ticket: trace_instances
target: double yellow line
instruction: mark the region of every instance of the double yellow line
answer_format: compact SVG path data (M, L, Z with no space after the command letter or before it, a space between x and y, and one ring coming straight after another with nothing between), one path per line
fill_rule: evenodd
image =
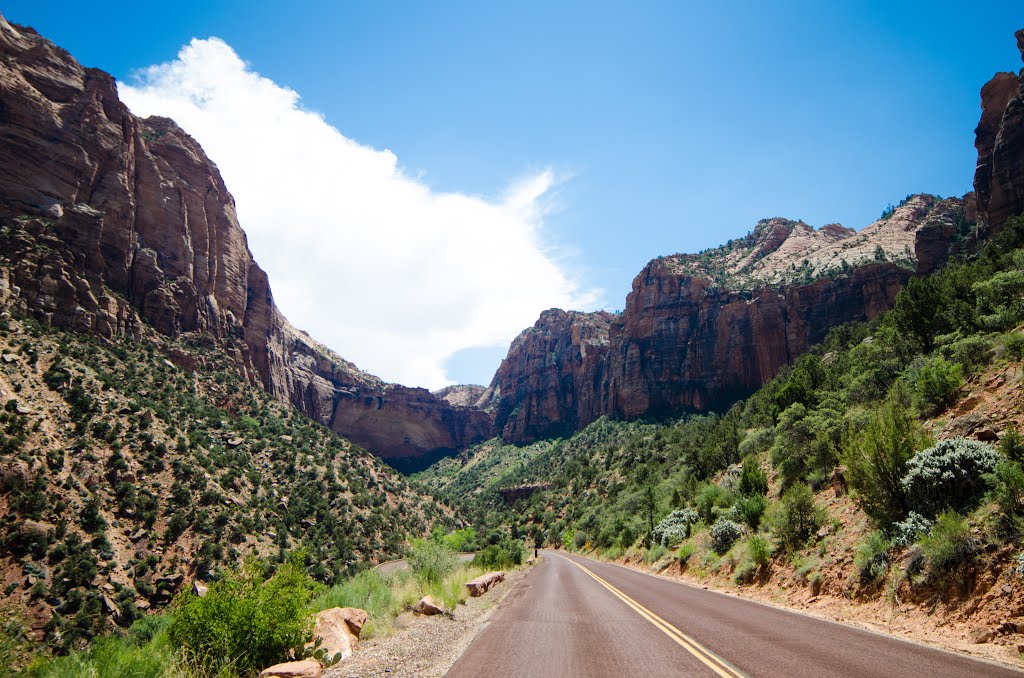
M572 560L567 559L582 570L639 614L667 635L722 678L744 678L746 676L693 639L663 619L581 564Z

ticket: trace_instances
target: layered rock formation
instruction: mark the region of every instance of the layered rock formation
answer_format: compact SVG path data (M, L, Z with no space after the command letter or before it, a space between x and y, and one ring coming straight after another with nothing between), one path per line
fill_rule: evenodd
M83 68L69 54L27 28L15 26L0 18L0 257L0 302L51 324L104 335L138 332L141 321L170 337L194 331L216 337L251 380L382 457L407 457L460 448L491 435L490 416L472 408L455 407L423 390L388 384L362 372L290 325L275 306L267 276L253 259L236 216L234 203L217 169L196 142L168 118L138 119L119 101L113 77L99 70Z
M977 195L979 214L982 221L995 228L1000 227L1009 217L1024 213L1024 102L1024 68L1017 74L1009 72L998 73L982 89L982 115L976 131L976 145L978 157L974 183ZM1017 44L1024 59L1024 29L1016 32Z
M969 204L962 200L913 195L886 217L859 232L833 224L816 231L801 222L778 219L762 220L748 237L698 255L678 255L655 259L636 277L622 314L545 311L535 325L518 336L479 405L493 407L502 437L512 442L529 442L540 437L571 432L605 415L630 418L685 409L704 410L720 408L756 389L796 357L824 338L830 328L845 322L870 319L894 305L896 295L917 267L917 241L927 244L928 256L937 259L945 253L949 234L963 231Z

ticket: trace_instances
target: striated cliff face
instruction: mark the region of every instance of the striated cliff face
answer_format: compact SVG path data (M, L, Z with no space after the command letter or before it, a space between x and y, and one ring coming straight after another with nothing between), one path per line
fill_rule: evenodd
M0 303L55 325L103 335L136 334L142 321L168 336L199 331L217 337L250 380L382 457L408 457L461 448L491 435L491 416L468 407L455 407L425 391L386 383L366 374L291 326L275 306L267 276L253 259L236 216L234 203L217 169L196 142L168 118L138 119L119 101L113 77L99 70L83 68L65 51L27 29L0 21Z
M495 411L499 432L506 441L525 442L548 436L568 434L600 417L606 365L609 347L609 328L616 316L607 312L585 313L552 309L542 313L535 325L521 333L514 341L488 389L477 404Z
M979 214L984 222L995 228L1001 226L1009 217L1024 213L1024 111L1024 68L1017 74L1006 72L996 74L982 89L982 116L975 132L978 157L974 183L977 195ZM1024 58L1024 29L1016 32L1017 44Z
M894 305L896 295L919 264L930 267L946 257L951 237L969 230L970 201L913 195L885 218L858 232L832 223L817 231L802 223L775 218L760 222L749 236L700 255L677 255L655 259L635 278L622 315L546 310L534 326L517 337L479 404L494 409L498 429L507 441L526 442L545 436L570 432L604 415L631 418L683 409L706 410L720 408L756 389L796 357L824 338L830 328L845 322L870 319ZM929 256L925 262L917 259L918 245Z

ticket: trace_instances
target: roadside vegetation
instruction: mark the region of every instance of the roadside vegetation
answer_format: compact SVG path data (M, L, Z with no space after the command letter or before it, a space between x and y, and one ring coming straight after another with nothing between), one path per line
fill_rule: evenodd
M979 570L1005 571L1015 564L1024 518L1024 440L1014 426L1021 413L1013 410L1004 422L957 420L950 408L984 375L1013 372L1024 357L1024 218L1012 219L978 254L951 262L938 274L913 279L899 295L895 308L869 323L852 323L835 328L824 341L751 396L722 413L685 416L670 422L600 420L571 437L517 448L492 440L466 452L460 460L444 460L416 477L426 487L464 508L477 525L504 525L528 543L648 562L661 569L672 566L704 576L728 577L740 586L765 579L775 567L789 570L815 592L829 586L837 595L887 595L893 600L966 595ZM541 488L528 497L507 505L497 490L530 485Z
M270 665L311 654L305 647L311 642L315 613L334 607L354 607L368 611L368 620L360 634L361 640L392 634L397 616L410 610L419 599L430 594L450 612L467 599L466 582L492 569L484 565L459 562L456 552L444 545L453 535L439 534L440 539L416 540L408 551L409 567L384 574L368 569L329 588L308 575L308 553L295 553L282 564L249 558L238 569L229 569L201 598L189 590L178 595L165 614L142 617L125 630L97 639L89 648L53 658L39 657L23 673L34 678L197 678L207 676L229 678L254 676ZM522 560L521 546L517 555L500 564L514 567L513 559Z

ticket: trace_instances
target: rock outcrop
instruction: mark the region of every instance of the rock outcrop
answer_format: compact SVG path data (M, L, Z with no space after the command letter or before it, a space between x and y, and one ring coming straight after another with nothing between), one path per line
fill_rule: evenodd
M982 89L982 115L975 133L978 158L974 181L981 220L997 230L1009 217L1024 213L1024 111L1024 68L1018 74L1010 72L997 73ZM1024 58L1024 29L1016 32L1017 44Z
M970 201L913 195L882 219L858 232L832 223L817 231L802 223L781 219L762 220L748 237L698 255L676 255L652 260L635 279L622 314L545 311L535 325L516 338L479 405L494 408L497 427L507 441L522 443L546 436L567 434L604 416L632 418L688 410L718 409L752 392L841 323L872 318L891 307L898 292L918 267L917 246L923 246L930 267L945 259L952 236L972 229L967 217Z
M194 140L168 118L137 119L119 100L113 76L82 66L66 52L27 28L12 25L0 16L0 304L54 325L102 335L138 334L143 322L169 337L196 332L218 341L251 381L384 458L412 457L461 448L492 434L490 415L468 407L455 407L425 390L384 383L365 373L291 326L276 307L267 276L253 259L236 215L234 202L217 169Z

